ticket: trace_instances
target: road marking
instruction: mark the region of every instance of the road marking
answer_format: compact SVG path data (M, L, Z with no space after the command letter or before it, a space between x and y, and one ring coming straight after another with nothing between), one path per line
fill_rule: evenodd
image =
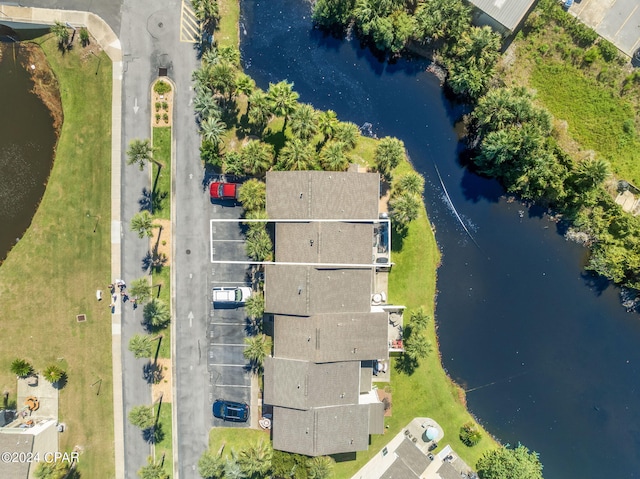
M635 12L640 6L640 5L636 5L636 6L625 20L620 27L616 32L614 36L614 38L617 37L620 32L624 27Z
M245 364L233 364L215 363L209 363L209 366L213 366L232 367L243 367L243 368L247 365Z
M201 37L201 26L189 2L184 0L182 0L180 26L180 42L197 43Z
M134 114L138 114L137 113L139 109L137 96L134 101L134 107L133 105Z

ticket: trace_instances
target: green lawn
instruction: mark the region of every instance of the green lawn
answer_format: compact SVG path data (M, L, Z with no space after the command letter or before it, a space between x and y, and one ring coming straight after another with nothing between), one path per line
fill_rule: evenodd
M155 451L156 461L161 461L164 454L164 468L171 476L173 471L172 452L172 404L169 402L162 402L159 419L158 421L162 429L162 438L159 442L155 444ZM157 404L156 406L156 413L157 411Z
M66 423L65 432L60 435L60 449L69 451L78 445L82 450L77 470L85 477L107 478L113 476L114 469L111 342L111 318L107 288L110 281L111 76L111 63L105 54L87 56L79 45L64 55L59 52L54 37L48 36L35 40L42 46L59 81L64 112L64 120L53 167L44 196L28 230L0 267L0 337L0 387L16 398L16 377L9 373L9 364L17 356L28 359L39 372L52 363L61 364L68 374L68 382L60 393L60 421ZM96 301L96 289L106 291L106 300ZM78 323L75 316L81 313L87 314L87 322Z
M214 40L218 46L233 46L237 48L239 47L239 30L238 25L240 14L239 0L218 0L220 19L214 34Z
M537 96L556 118L568 121L570 135L581 144L583 148L594 150L611 163L615 174L636 184L640 185L640 140L636 132L635 121L636 112L631 104L614 93L610 87L601 84L582 70L567 63L548 59L547 61L536 63L531 75L531 84L537 91ZM625 133L625 121L631 127Z
M238 452L261 440L270 441L269 433L259 430L255 430L240 428L214 428L210 430L209 439L209 450L216 455L224 445L223 456L228 457L232 451Z
M170 266L164 266L158 271L154 271L152 274L152 283L154 286L152 289L152 293L154 297L157 295L159 287L160 291L159 298L167 304L170 304L170 289L171 285L170 280ZM170 333L171 329L170 325L158 332L163 336L158 355L162 358L171 358L171 349L170 345L171 341L171 337ZM172 318L172 322L176 320L176 318Z
M155 127L153 130L153 136L152 140L154 151L154 159L162 165L158 176L158 165L152 163L153 198L153 214L156 218L169 220L171 216L170 206L171 196L171 127Z

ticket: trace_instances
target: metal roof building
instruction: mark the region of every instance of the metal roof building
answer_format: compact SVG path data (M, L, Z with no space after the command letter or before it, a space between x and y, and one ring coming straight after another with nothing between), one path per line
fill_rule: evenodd
M469 0L470 4L475 7L481 12L477 20L478 23L491 25L493 27L504 32L513 32L520 24L526 15L532 8L536 0Z

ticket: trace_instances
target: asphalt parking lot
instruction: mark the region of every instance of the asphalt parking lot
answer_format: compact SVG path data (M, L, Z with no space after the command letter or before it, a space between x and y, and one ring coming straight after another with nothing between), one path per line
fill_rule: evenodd
M244 307L235 307L211 303L210 319L207 331L208 350L207 355L207 365L210 377L210 403L219 398L238 402L251 403L251 376L247 369L247 362L243 355L247 324L247 319ZM212 261L242 261L247 259L244 249L244 241L239 223L220 223L212 222L210 229L210 255ZM250 286L247 266L235 264L211 264L210 289L215 286L233 287L240 286ZM229 423L212 417L212 426L248 427L250 423ZM214 205L214 210L233 208L236 218L240 216L241 208L225 205ZM228 217L228 209L224 215Z
M617 46L621 51L630 56L640 47L640 2L636 0L583 0L574 3L569 10L583 22L594 29L597 33Z

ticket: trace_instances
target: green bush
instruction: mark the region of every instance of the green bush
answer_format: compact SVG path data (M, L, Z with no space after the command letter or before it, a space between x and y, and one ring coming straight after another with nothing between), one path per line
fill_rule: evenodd
M480 431L476 425L470 422L463 425L460 429L459 436L461 441L468 447L472 447L478 444L482 437L482 435Z
M159 102L155 102L155 109L157 113L159 111L161 107L161 103Z
M601 55L604 60L608 62L614 61L618 56L618 50L616 46L607 40L602 38L597 45Z
M172 91L172 89L170 85L166 82L162 81L158 81L154 86L154 90L157 94L162 95L163 95Z
M585 53L583 57L583 62L588 65L590 65L595 61L597 60L599 56L599 52L597 48L593 47L588 49Z

